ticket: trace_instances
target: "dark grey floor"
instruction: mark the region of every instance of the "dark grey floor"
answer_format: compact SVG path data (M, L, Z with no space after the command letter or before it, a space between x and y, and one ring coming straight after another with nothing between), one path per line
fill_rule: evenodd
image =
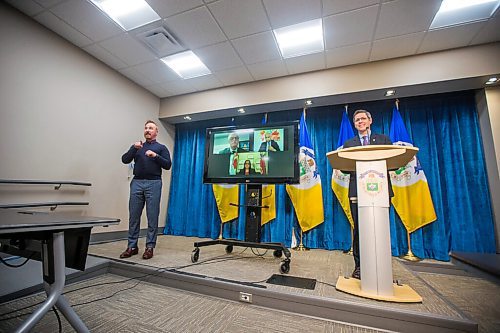
M348 304L357 304L373 311L386 311L399 312L405 315L413 313L424 317L478 323L479 332L500 332L500 287L498 280L476 275L474 271L448 263L429 260L419 263L410 263L394 258L393 263L394 278L409 285L423 297L424 301L419 304L402 304L381 302L357 297L335 290L335 284L338 276L349 275L352 270L352 256L338 251L313 250L304 252L292 251L291 269L289 275L317 280L316 287L312 290L270 284L263 282L274 274L278 274L281 259L273 257L272 251L246 249L235 247L232 254L227 255L222 245L201 248L199 261L193 265L191 258L193 243L201 240L197 238L167 236L160 236L154 258L146 261L137 256L124 260L118 259L118 255L126 246L126 241L113 242L90 246L89 271L107 261L119 264L122 271L133 271L141 268L155 270L160 268L173 269L188 275L201 276L214 280L223 279L240 283L255 282L264 287L266 291L309 298L323 302L329 301ZM168 332L195 332L207 328L204 332L295 332L295 327L305 325L312 327L311 332L373 332L369 322L361 327L318 318L314 319L289 312L287 313L174 289L142 282L129 291L124 291L106 300L97 301L88 306L77 307L79 313L93 313L88 315L81 314L85 322L97 332L124 331L139 331L157 330ZM116 286L71 294L70 304L98 298L120 288ZM3 327L13 328L17 320L1 321L6 309L14 309L33 302L33 297L14 301L0 306L0 333ZM26 287L24 281L18 280L0 266L0 287L12 283L16 285L2 290L4 294L9 291ZM117 324L109 326L97 313L99 310L115 319L136 321L138 325L129 324L122 326ZM39 331L57 331L57 323L53 314L48 314ZM39 265L24 274L40 280ZM264 311L275 324L263 323L256 319ZM191 295L195 298L182 305L177 301L184 299L176 293ZM98 279L120 279L117 275L107 274ZM126 320L122 318L123 307L120 303L127 303ZM207 307L206 313L196 307L197 302ZM212 308L223 314L223 319L212 312ZM234 308L237 318L233 317L233 312L223 310ZM186 315L186 319L170 317ZM404 327L395 331L405 331ZM192 307L194 316L189 312ZM214 322L208 323L209 317ZM255 317L252 311L257 311Z

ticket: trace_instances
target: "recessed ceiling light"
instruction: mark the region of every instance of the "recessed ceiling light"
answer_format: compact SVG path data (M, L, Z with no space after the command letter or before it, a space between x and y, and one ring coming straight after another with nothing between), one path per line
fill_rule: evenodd
M488 79L488 82L496 82L498 79L496 77L492 77Z
M184 116L183 119L187 120L191 120L193 119L189 116Z
M313 104L312 100L306 100L305 103L305 105L312 105Z
M436 29L456 25L477 21L488 19L496 10L500 2L500 0L443 0L440 9L436 14L430 27L430 29Z
M98 8L104 12L113 20L125 30L128 31L147 24L162 19L149 5L145 0L91 0Z
M281 28L273 30L275 36L281 53L283 58L290 58L324 51L322 19L317 19Z
M186 51L184 52L161 58L161 62L162 61L179 75L182 79L187 79L201 76L211 74L211 72L195 54L191 51Z
M393 96L395 94L395 90L387 90L385 94L386 98L388 96Z
M244 108L240 108L236 111L239 113L242 114L246 113L245 112Z

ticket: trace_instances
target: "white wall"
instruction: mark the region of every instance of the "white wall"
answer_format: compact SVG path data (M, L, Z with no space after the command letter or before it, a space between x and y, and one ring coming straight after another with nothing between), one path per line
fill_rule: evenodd
M143 138L143 126L147 119L158 120L160 102L158 98L37 23L4 4L0 5L0 179L29 179L85 181L93 184L91 188L65 187L59 191L55 191L46 186L26 186L0 185L0 203L33 202L52 200L90 201L88 208L58 208L58 210L84 211L87 215L117 217L122 220L119 226L108 228L94 228L94 232L128 230L129 171L127 166L121 163L121 156L133 142ZM164 173L164 187L160 221L160 226L164 226L170 182L170 171ZM172 153L173 148L174 132L157 121L160 127L159 142L166 144ZM147 225L144 218L142 228Z
M500 88L499 86L485 89L484 98L486 107L481 107L481 103L478 103L479 118L483 137L483 142L491 142L494 144L488 145L484 145L486 164L493 212L495 220L497 248L497 253L500 253ZM487 129L491 129L490 133Z

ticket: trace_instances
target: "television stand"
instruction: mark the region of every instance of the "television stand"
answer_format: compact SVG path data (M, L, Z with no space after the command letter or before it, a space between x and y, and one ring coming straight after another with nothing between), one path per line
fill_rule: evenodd
M195 248L192 252L190 260L194 263L198 261L200 253L200 247L222 244L226 246L226 253L232 253L234 246L269 249L274 250L273 255L277 258L281 258L284 254L285 258L280 265L280 272L283 274L289 273L290 269L291 255L290 251L282 243L264 242L260 242L261 230L261 210L269 208L266 206L262 206L262 185L258 184L248 184L246 191L246 205L230 204L233 205L246 207L245 241L234 239L220 239L193 243Z

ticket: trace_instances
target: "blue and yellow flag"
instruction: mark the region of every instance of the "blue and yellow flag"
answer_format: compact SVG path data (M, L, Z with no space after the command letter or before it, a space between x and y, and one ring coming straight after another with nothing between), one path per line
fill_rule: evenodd
M238 204L239 200L239 186L230 184L213 184L212 186L214 195L219 213L222 223L228 222L237 218L239 214L239 207L237 206L230 205L230 203Z
M305 232L324 222L324 214L321 183L321 180L315 158L315 154L308 134L305 119L305 108L300 121L300 132L299 136L300 146L299 158L300 176L300 184L296 185L287 185L286 189L294 207L297 216L298 222L303 232Z
M395 171L390 172L390 174L394 196L392 199L392 203L409 234L410 233L436 220L437 219L430 191L426 177L419 161L416 156L407 164ZM412 141L405 127L397 106L394 106L390 132L390 137L394 145L413 146Z
M336 196L345 213L348 220L352 227L354 227L354 223L351 212L349 199L348 195L350 175L336 169L333 169L331 183L332 189ZM351 125L347 115L347 105L346 109L342 116L342 118L339 135L337 146L337 150L343 148L343 143L354 136L354 132Z
M275 184L266 184L268 185L263 185L262 190L262 206L266 206L269 208L262 208L261 213L261 226L276 218L276 207Z

